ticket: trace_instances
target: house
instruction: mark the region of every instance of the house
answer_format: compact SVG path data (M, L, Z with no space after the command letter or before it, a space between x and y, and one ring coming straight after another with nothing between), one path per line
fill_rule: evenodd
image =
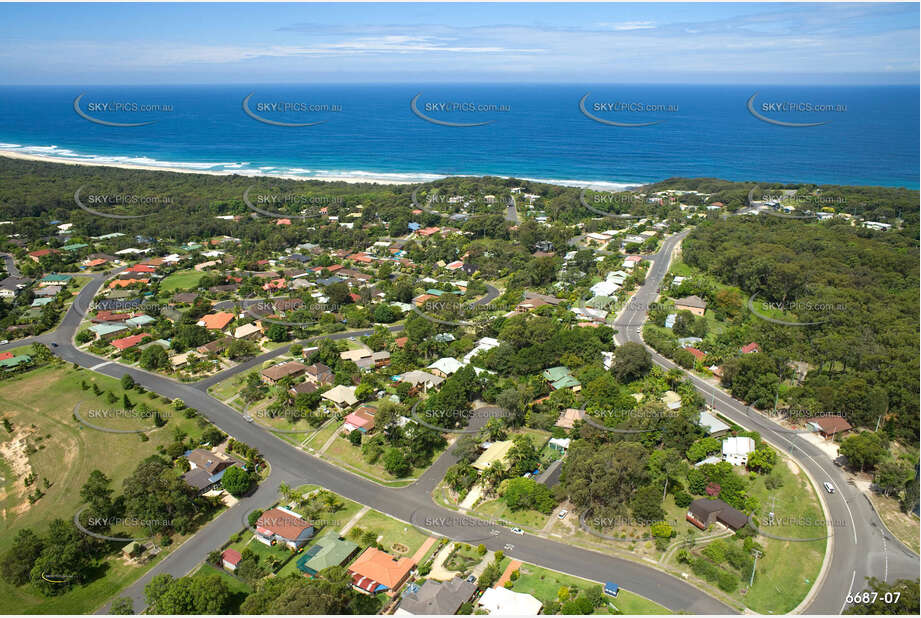
M399 381L409 383L413 388L422 385L424 390L439 386L444 382L444 378L432 374L421 370L416 370L405 373L401 376Z
M7 370L30 363L32 359L30 355L19 355L13 356L11 355L7 358L0 360L0 368Z
M214 489L220 482L225 471L229 468L238 465L236 461L216 454L206 449L198 448L185 453L191 469L182 475L182 479L201 494Z
M670 410L675 410L680 408L682 404L681 396L677 393L673 391L669 390L664 393L662 399L666 406Z
M706 411L701 411L699 416L698 423L707 433L711 437L720 437L729 432L730 428L731 427Z
M709 528L714 522L718 522L733 530L738 530L748 524L748 517L743 513L732 507L722 500L718 499L699 498L692 502L686 515L686 520L702 530Z
M564 454L565 454L570 446L571 442L571 438L551 438L548 442L548 446L552 449Z
M334 380L334 375L331 369L323 363L316 363L306 367L305 372L306 380L314 384L321 385L332 384Z
M585 410L573 408L568 408L563 410L555 424L555 426L567 429L572 429L576 421L582 421L585 417Z
M368 433L374 429L375 425L375 416L376 410L368 406L361 406L345 417L345 421L342 427L342 433L349 434L354 430L358 430L363 433Z
M493 466L496 463L505 463L509 452L514 445L513 441L509 440L492 442L481 455L471 465L476 469L482 471Z
M703 316L705 312L707 305L706 301L695 295L694 295L675 300L675 306L678 311L682 311L686 310L697 316Z
M843 434L849 431L853 428L847 420L841 416L824 416L806 420L807 424L827 439L834 438L838 433Z
M144 334L138 334L110 341L112 346L121 351L126 350L139 344L148 335Z
M462 605L469 600L477 590L476 582L470 582L458 577L456 577L446 582L441 582L431 579L426 580L421 586L413 586L411 590L404 591L401 602L394 615L455 615Z
M391 356L390 352L384 351L380 351L376 352L373 352L371 359L375 368L380 368L386 366L390 364Z
M195 302L199 295L194 292L181 292L173 295L173 302L178 303L191 304Z
M10 276L0 281L0 298L15 298L21 290L28 286L32 281L32 279L22 277Z
M749 454L755 450L755 443L753 439L749 437L726 437L722 443L722 452L723 460L737 466L746 466Z
M276 384L281 380L288 377L293 378L303 375L308 367L297 361L290 361L275 365L266 369L262 370L261 374L264 382L272 385Z
M63 290L62 286L58 285L48 285L48 286L40 288L34 291L34 295L38 297L54 297Z
M152 317L145 314L141 314L129 318L125 320L125 324L130 328L138 328L152 324L156 322L156 319Z
M404 557L396 558L374 547L368 547L355 561L348 569L352 577L352 586L358 590L370 594L385 592L392 596L406 581L415 565L411 559Z
M307 543L314 533L314 526L298 514L283 507L275 507L264 512L256 521L254 538L258 541L270 546L279 543L283 544L293 551L297 551Z
M203 326L210 330L223 330L235 317L233 313L225 312L221 311L216 313L203 316L197 323L198 326Z
M89 330L95 334L97 339L109 340L114 338L120 332L128 330L126 326L122 324L114 324L104 323L102 324L95 324L89 327Z
M194 355L192 351L185 351L187 352L175 354L169 358L172 367L177 369L186 366Z
M213 341L198 347L196 350L199 354L206 355L219 353L228 347L233 340L233 337L226 337Z
M307 394L315 392L319 389L315 384L306 381L295 385L289 388L288 392L295 397L300 394Z
M559 390L565 388L572 388L576 392L581 389L581 383L574 377L570 374L570 370L564 366L556 366L548 369L541 373L541 376L550 383L552 390Z
M257 321L255 322L237 327L233 332L233 337L236 339L256 340L262 337L262 327L261 322Z
M333 403L340 410L344 409L356 404L358 401L355 395L356 386L349 387L341 385L337 385L331 389L321 394L322 398Z
M485 591L478 601L478 606L484 609L491 615L517 616L538 615L542 608L542 602L530 594L515 592L502 586L497 588L490 588Z
M464 367L464 364L454 358L446 357L437 360L427 367L434 375L444 378L448 377L459 370Z
M756 342L752 342L744 346L740 350L742 354L748 354L753 353L760 352L760 347Z
M702 362L706 355L705 353L698 349L693 347L688 346L688 347L683 348L688 352L694 357L696 361Z
M371 358L373 352L368 348L360 348L352 350L347 350L340 353L340 359L352 361L357 363L360 360L366 358Z
M40 258L49 255L53 253L60 253L55 249L42 249L37 251L29 252L27 255L36 263L40 262Z
M222 566L229 571L235 571L239 563L242 559L242 556L240 552L236 550L228 548L222 552L221 557Z
M311 577L315 576L321 571L327 568L342 565L352 558L359 549L358 545L348 540L339 537L337 532L331 530L312 544L296 562L296 567L303 573Z

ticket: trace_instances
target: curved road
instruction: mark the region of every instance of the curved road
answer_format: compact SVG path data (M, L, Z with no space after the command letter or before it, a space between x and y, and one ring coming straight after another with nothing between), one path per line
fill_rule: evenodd
M917 578L919 570L919 558L887 531L871 506L867 497L849 482L850 474L833 464L825 453L798 435L790 432L729 395L720 388L682 369L668 359L646 346L656 364L666 369L679 369L686 373L702 396L720 413L745 428L759 432L763 438L795 459L819 485L827 481L832 483L838 491L830 495L820 489L819 496L826 504L830 519L836 522L845 522L846 526L830 530L832 537L828 550L832 552L831 562L824 579L805 612L813 614L837 614L843 611L847 594L864 590L866 576L891 581L902 577ZM614 323L618 333L615 337L619 343L633 341L645 345L638 330L645 321L647 310L659 298L659 287L669 267L672 252L691 230L687 230L666 240L658 252L650 258L653 263L647 274L646 280Z
M259 449L271 465L271 475L254 493L216 518L120 594L133 600L136 613L145 606L143 588L155 574L168 573L178 577L186 574L201 562L208 552L220 546L230 536L243 528L247 513L277 500L277 487L284 481L292 486L303 483L314 483L408 523L449 538L483 543L491 550L504 550L511 557L598 581L616 580L623 587L652 599L673 610L707 614L725 614L734 611L692 586L670 575L638 563L567 545L531 535L515 535L507 528L460 515L456 512L436 505L430 494L444 469L454 461L450 449L417 483L401 489L387 488L346 471L307 453L276 437L263 428L245 421L240 413L209 396L200 386L182 383L135 367L127 367L81 351L71 342L85 311L105 279L100 275L82 290L58 329L41 337L62 360L116 378L128 373L140 385L161 395L181 399L201 413L226 433Z

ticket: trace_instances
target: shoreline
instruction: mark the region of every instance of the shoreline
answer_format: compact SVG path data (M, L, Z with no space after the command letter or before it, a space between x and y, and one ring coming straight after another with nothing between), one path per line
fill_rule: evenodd
M495 174L468 174L446 175L442 174L386 172L366 172L360 171L336 173L331 171L325 171L314 176L300 175L296 173L274 173L267 171L278 169L275 165L252 169L242 169L243 164L209 163L200 164L201 170L189 166L195 163L182 163L173 165L166 161L154 164L115 161L93 160L93 155L81 155L74 153L73 157L59 155L31 153L0 147L0 157L34 162L119 168L119 169L224 176L264 177L300 181L341 182L352 184L367 183L385 185L401 185L422 184L447 178L494 176L500 178L515 178L519 180L568 187L595 188L599 190L622 191L642 186L649 183L629 183L606 181L543 179L524 176L507 176ZM208 169L219 166L237 166L241 169ZM49 150L57 147L51 146Z

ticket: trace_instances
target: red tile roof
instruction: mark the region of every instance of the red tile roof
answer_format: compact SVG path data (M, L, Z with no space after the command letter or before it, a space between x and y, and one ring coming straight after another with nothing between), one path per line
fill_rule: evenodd
M285 512L277 508L273 508L266 511L256 520L256 529L264 534L278 535L287 540L295 540L306 530L312 527L308 521Z
M228 548L221 553L222 561L224 561L234 566L235 566L239 563L242 558L242 556L240 552L236 550Z
M741 348L741 352L744 354L755 352L760 352L760 348L758 344L753 342L746 345Z
M698 361L702 361L705 357L705 353L698 349L691 347L684 348L695 357Z
M840 416L824 416L808 419L807 422L814 423L820 427L824 433L831 435L836 433L851 430L852 426L846 419Z
M226 312L219 312L214 314L204 315L201 319L205 327L209 329L220 330L224 329L234 318L234 314Z
M120 350L125 350L134 346L141 342L146 335L144 334L138 334L125 337L120 339L116 339L111 342L113 346Z

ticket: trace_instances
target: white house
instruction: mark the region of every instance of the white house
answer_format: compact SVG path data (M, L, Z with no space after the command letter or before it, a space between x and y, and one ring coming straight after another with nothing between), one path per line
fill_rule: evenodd
M449 357L445 357L437 360L427 367L432 373L441 377L446 378L464 367L463 363L454 358Z
M493 615L517 616L538 615L542 607L541 601L529 594L515 592L503 587L497 588L488 588L479 599L478 605Z
M737 466L743 466L747 464L749 454L755 450L755 444L753 439L749 437L728 437L722 441L722 450L723 460Z

